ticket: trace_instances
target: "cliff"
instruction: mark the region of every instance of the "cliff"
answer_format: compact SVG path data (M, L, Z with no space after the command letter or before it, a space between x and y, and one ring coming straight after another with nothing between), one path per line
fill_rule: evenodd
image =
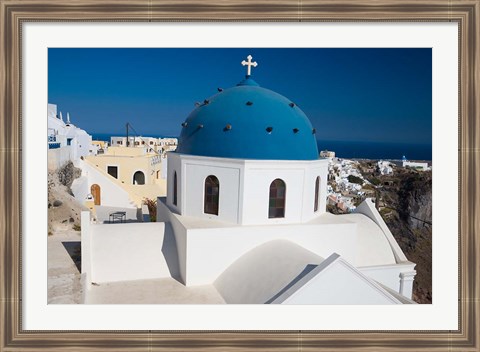
M77 202L70 188L74 179L81 175L81 170L74 167L73 163L69 161L66 165L59 169L54 171L49 171L48 176L48 234L53 235L58 228L72 228L79 230L80 228L80 215L82 210L87 210L87 208Z
M416 269L417 273L414 283L413 299L419 303L432 303L432 297L432 179L431 171L421 172L413 170L397 168L393 175L379 176L381 183L377 188L380 212L395 238L409 260L417 264Z

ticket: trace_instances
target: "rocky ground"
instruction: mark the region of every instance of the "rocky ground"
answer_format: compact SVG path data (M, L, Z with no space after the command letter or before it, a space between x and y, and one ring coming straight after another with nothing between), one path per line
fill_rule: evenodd
M80 215L82 210L88 210L76 201L72 194L70 187L74 179L80 175L80 170L75 168L71 162L62 168L54 172L49 172L48 177L48 303L60 303L64 304L73 303L80 303L82 293L80 279Z
M413 171L390 177L396 179L391 186L384 187L380 192L381 198L384 206L383 215L386 222L400 246L409 260L417 264L415 269L417 273L414 283L413 298L417 303L432 303L432 187L431 171L424 172Z
M81 170L73 166L73 163L70 162L60 169L56 171L49 171L48 176L48 217L49 223L48 230L48 234L52 235L58 224L69 224L71 228L80 229L80 215L82 210L89 210L76 201L70 188L74 179L80 176Z
M60 225L55 227L53 235L49 236L48 241L48 304L76 304L81 303L82 290L80 276L80 232L72 229L70 225Z
M432 303L432 182L432 171L420 171L396 166L392 175L381 175L374 173L363 172L364 177L374 184L380 213L408 259L417 264L415 268L417 272L414 283L413 294L413 299L418 303L428 304ZM364 161L361 166L363 170L372 169L372 162Z

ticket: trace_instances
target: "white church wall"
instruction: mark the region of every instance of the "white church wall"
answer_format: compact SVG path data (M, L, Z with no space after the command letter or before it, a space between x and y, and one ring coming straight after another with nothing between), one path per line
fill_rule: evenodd
M169 162L168 170L169 174L168 191L168 205L178 210L181 215L194 216L203 219L214 219L219 221L235 223L239 223L239 208L240 194L239 189L243 163L238 161L224 161L218 158L202 158L170 153L168 158ZM204 213L204 201L205 179L211 175L216 176L219 181L219 214L217 215ZM176 170L177 174L177 206L173 206L173 175Z
M296 222L301 222L303 203L303 186L305 182L305 169L300 167L298 168L285 168L284 164L278 164L276 168L269 168L274 165L268 165L269 167L263 167L247 163L245 174L245 179L243 197L243 207L242 211L243 215L243 224L282 224ZM285 190L286 194L285 203L285 217L281 218L269 218L269 203L270 185L276 179L281 179L285 184Z
M185 215L236 223L238 222L239 183L240 173L240 168L229 167L225 165L204 165L186 162L184 166L185 175L188 175L185 192ZM204 213L204 204L205 180L210 175L214 175L219 180L219 200L218 215Z
M326 211L326 179L328 168L328 160L301 161L250 160L214 158L169 153L168 162L168 181L167 204L172 209L176 209L179 214L245 225L262 224L280 224L304 222L313 219ZM282 179L286 184L285 218L268 218L270 185L277 178ZM218 216L204 213L204 181L209 174L217 177L220 183L219 212ZM318 211L314 213L315 179L320 175L319 200ZM173 205L173 174L177 171L177 206Z
M313 161L265 161L249 160L245 162L245 178L243 191L242 224L276 224L304 222L312 219L325 212L326 206L326 177L328 170L328 160L321 159ZM286 188L285 218L268 218L269 198L270 185L277 177L285 182ZM317 176L320 176L319 201L318 211L314 213L315 181Z
M324 258L328 257L333 251L340 254L347 260L353 261L356 254L356 245L355 224L351 223L341 224L292 225L272 226L248 226L223 228L187 229L186 240L188 257L186 271L187 285L196 285L212 283L228 266L252 249L269 241L280 239L288 240L303 247Z
M380 227L388 241L389 242L396 259L397 263L407 262L408 260L395 239L384 221L379 213L376 209L372 199L369 198L364 201L356 208L355 213L364 214L376 223Z
M300 275L304 275L305 271L321 263L323 259L310 251L289 241L281 240L274 240L258 246L247 253L236 261L230 266L215 280L214 285L227 304L263 304L268 302L294 280Z
M164 257L161 251L164 237L165 223L156 223L99 224L90 224L91 260L91 280L96 283L122 281L160 278L171 277Z
M291 304L400 304L401 302L373 281L363 275L337 255L333 254L290 288L283 295L272 303Z
M322 159L323 161L317 172L313 175L316 180L316 175L319 175L320 177L319 194L320 192L319 199L319 207L318 214L320 214L326 212L327 199L328 193L327 194L328 173L328 159ZM315 182L314 179L313 182Z
M91 249L92 251L91 243L90 218L91 216L89 211L81 211L81 252L82 256L81 261L81 271L83 278L82 278L84 283L83 288L83 297L84 303L89 303L85 300L88 296L86 291L90 290L92 280L91 279L92 268L91 255Z
M304 222L311 220L321 214L326 212L326 200L327 194L326 190L328 167L328 161L323 159L313 164L309 163L305 170L305 180L303 192L304 198L302 204L303 208L301 221ZM318 210L315 212L315 186L317 177L319 177L318 202Z
M180 214L184 213L185 210L183 209L184 199L185 180L184 181L181 159L179 154L173 153L168 153L167 162L167 204L171 209L175 209L176 212ZM177 205L173 204L174 175L175 171L177 175Z
M367 276L403 295L408 298L412 298L413 286L413 280L403 280L404 284L402 288L402 277L404 273L408 274L414 272L415 264L410 262L403 263L392 265L384 265L358 268L358 270Z
M393 264L397 263L394 253L388 240L384 233L378 225L364 214L351 213L337 216L338 219L355 222L357 225L357 234L358 238L357 251L357 258L353 263L356 267L373 266L378 265Z
M411 299L412 298L413 290L413 285L414 279L416 275L416 271L414 269L413 271L414 265L412 265L410 271L404 271L400 273L400 289L399 293L406 297Z

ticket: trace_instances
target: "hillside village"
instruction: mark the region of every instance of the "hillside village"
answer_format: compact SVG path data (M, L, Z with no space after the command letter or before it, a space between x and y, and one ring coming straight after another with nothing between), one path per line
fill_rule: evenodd
M328 203L330 211L336 213L348 213L354 211L357 205L367 198L377 198L378 194L378 190L392 185L397 182L399 177L405 173L426 172L431 171L431 166L426 162L413 162L405 160L394 160L390 161L386 160L352 160L335 157L335 153L331 151L321 151L320 156L329 158L328 188ZM381 206L379 202L377 209Z
M338 214L352 212L366 198L375 199L376 206L385 221L402 249L409 259L417 264L416 269L418 273L414 285L414 300L419 303L432 303L432 270L431 266L432 258L432 165L426 162L415 162L404 160L389 161L385 160L352 160L335 158L333 152L324 151L320 154L330 155L328 195L328 209L331 213Z

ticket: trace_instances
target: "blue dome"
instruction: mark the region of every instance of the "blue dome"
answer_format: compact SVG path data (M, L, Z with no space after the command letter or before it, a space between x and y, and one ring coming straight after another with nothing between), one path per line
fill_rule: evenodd
M318 160L318 152L314 130L307 116L291 101L279 94L261 87L252 78L248 77L234 87L223 90L206 100L194 110L190 114L184 122L178 145L177 152L187 154L203 156L248 159L279 160Z

